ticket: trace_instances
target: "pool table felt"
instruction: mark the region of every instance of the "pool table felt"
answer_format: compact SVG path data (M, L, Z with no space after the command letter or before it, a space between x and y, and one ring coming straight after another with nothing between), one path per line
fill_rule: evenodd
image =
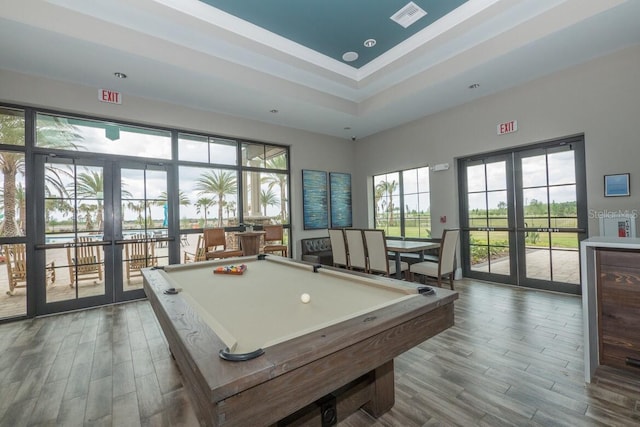
M229 260L200 263L188 266L166 267L163 273L171 287L182 288L181 295L198 313L234 353L244 353L276 344L408 298L420 297L412 287L350 275L322 268L315 274L312 266L290 261L284 258L270 256L265 260L247 259L242 261L248 267L242 276L213 274L214 269L221 265L229 265ZM307 304L300 302L301 293L308 293L312 300Z

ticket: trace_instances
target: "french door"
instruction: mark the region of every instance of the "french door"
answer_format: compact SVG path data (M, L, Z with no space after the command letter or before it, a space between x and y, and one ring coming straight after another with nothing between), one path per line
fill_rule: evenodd
M529 287L580 294L579 242L587 237L587 218L583 138L575 137L511 151L473 157L459 160L461 237L464 276Z
M37 239L35 255L40 288L38 293L45 296L38 299L37 314L45 314L135 299L143 297L141 268L168 264L170 246L175 240L169 226L167 207L168 166L147 164L142 162L124 162L102 159L89 159L59 156L37 155L36 160L36 178L38 186L36 232Z

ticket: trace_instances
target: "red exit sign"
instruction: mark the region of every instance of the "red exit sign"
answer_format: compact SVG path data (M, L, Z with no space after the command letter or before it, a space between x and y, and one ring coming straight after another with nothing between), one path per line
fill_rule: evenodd
M122 104L122 94L119 92L106 89L99 89L99 101L103 102L115 104Z
M497 125L497 134L500 135L516 132L518 129L517 124L517 120L512 120L512 121L501 123Z

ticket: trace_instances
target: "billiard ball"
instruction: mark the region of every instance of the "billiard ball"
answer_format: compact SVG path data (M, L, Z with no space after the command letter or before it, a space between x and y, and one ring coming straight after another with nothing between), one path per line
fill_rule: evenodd
M307 293L303 293L300 298L302 303L309 303L311 298L309 294Z

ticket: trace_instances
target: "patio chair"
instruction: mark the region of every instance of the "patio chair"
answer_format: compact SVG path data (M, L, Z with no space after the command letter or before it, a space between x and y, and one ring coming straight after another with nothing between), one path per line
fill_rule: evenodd
M71 245L67 247L67 256L70 280L70 287L74 287L78 280L94 279L94 283L103 280L103 263L101 259L101 247L89 244L95 241L89 237L80 237L74 240L75 245Z
M270 253L279 252L283 256L287 258L288 246L284 244L284 231L283 227L280 223L279 225L263 225L263 231L265 231L264 239L265 243L263 250L264 253Z
M427 277L436 278L438 288L442 285L441 280L443 276L448 276L450 287L453 291L454 286L453 281L455 273L455 255L460 229L445 229L442 236L441 245L438 262L426 261L413 264L410 267L410 274L420 274Z
M143 238L125 244L125 264L127 283L130 284L132 276L141 276L141 269L157 265L157 260L154 249L155 245Z
M238 257L243 255L243 251L239 249L227 249L226 238L226 234L224 228L209 228L204 230L204 244L206 251L206 259Z
M9 290L7 291L7 295L14 295L16 288L26 287L27 274L26 251L26 244L10 244L4 246L5 260L9 285ZM46 281L47 285L52 285L55 281L55 263L53 262L46 264Z
M395 260L389 260L384 230L374 229L367 230L363 230L363 234L366 246L366 251L368 256L369 266L369 272L374 273L381 273L387 276L394 275L396 274L396 267ZM401 271L406 272L409 268L408 263L404 262L401 262Z
M203 235L199 235L196 247L195 252L191 253L192 252L184 252L184 259L183 263L197 262L206 260L206 249L204 245L204 239Z

